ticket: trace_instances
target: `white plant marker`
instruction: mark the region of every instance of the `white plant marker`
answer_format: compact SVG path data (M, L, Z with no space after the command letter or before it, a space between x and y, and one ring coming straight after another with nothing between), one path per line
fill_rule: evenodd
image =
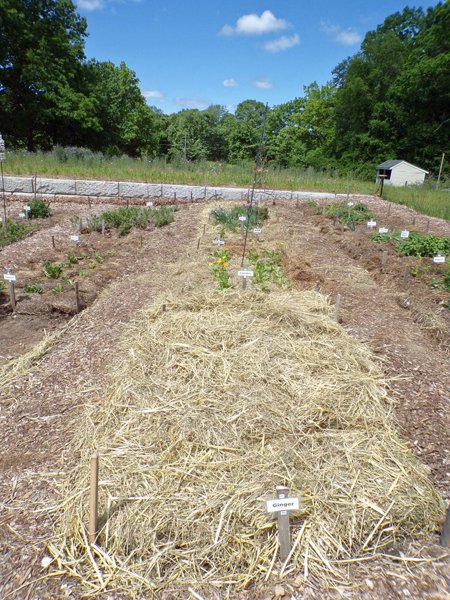
M147 200L146 205L148 208L152 208L153 207L153 203L152 201L148 201Z
M437 255L433 256L433 262L437 264L441 264L445 263L446 258L442 255L439 252Z
M291 551L291 536L289 518L289 511L294 510L299 510L299 499L296 497L289 497L289 491L287 487L283 486L277 486L276 489L277 498L266 502L267 511L270 513L277 513L279 541L280 545L280 558L282 562L286 561Z
M401 231L400 236L402 239L406 239L409 238L409 234L410 234L409 230L405 230L407 229Z
M243 269L238 271L238 276L243 278L242 282L242 286L245 290L247 286L247 278L251 277L250 278L254 276L254 272L249 269L245 268Z
M379 233L384 234L389 232L389 229L385 227L380 227L378 231Z
M225 244L225 241L223 240L217 239L213 241L213 244L219 247Z
M369 220L367 223L367 228L371 229L375 228L377 223L373 220Z
M6 272L3 277L4 277L4 280L8 281L9 289L9 291L11 306L14 313L16 308L15 285L16 277L12 272L12 268L11 268L6 267Z

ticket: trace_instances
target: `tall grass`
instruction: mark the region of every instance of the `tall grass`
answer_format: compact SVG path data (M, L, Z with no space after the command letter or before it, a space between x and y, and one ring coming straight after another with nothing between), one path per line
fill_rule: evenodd
M215 186L248 187L252 185L254 173L254 162L245 160L235 164L212 162L169 162L165 157L152 159L148 158L134 159L126 156L120 157L110 157L82 148L65 148L57 147L51 152L42 152L30 153L22 151L9 151L4 166L5 174L27 176L68 177L78 179L92 179L122 181L137 181L153 183L167 183ZM375 194L378 188L374 181L361 180L348 174L341 174L337 170L330 172L319 172L312 168L284 168L269 166L266 188L273 189L319 191L343 193ZM424 214L450 220L450 192L436 191L431 184L412 188L397 188L385 186L383 195L385 199L401 204L407 205Z
M156 183L172 183L198 185L247 187L252 184L254 173L254 162L245 160L235 164L212 162L169 162L163 158L149 159L135 159L128 157L107 157L100 153L94 153L86 149L66 148L57 148L52 152L42 152L30 153L19 151L8 153L7 159L4 163L5 173L10 175L33 176L70 177L78 179L90 179L151 182ZM318 172L311 168L306 169L269 167L266 187L274 189L329 191L339 193L355 192L366 193L374 193L376 189L374 182L362 181L347 175L341 175L337 172Z
M448 220L450 220L450 192L436 190L433 184L426 184L422 186L406 187L402 187L384 186L383 197L388 200L396 203L408 206L420 213Z

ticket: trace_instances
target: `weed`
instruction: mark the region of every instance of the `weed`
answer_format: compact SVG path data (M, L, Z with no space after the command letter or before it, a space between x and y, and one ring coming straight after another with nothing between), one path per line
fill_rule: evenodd
M63 265L59 263L54 263L48 260L44 262L44 273L46 277L53 279L57 279L61 274L63 270Z
M98 264L103 264L104 262L104 258L96 251L94 251L91 256Z
M88 272L84 269L80 269L79 272L79 276L84 278L88 276Z
M60 294L63 290L63 286L61 283L57 283L53 289L52 292L55 296L56 295Z
M210 213L215 223L221 225L224 230L227 229L235 232L241 224L239 217L244 216L248 218L242 223L245 227L250 228L268 219L269 214L267 207L252 206L251 209L241 205L228 209L221 207L215 209Z
M24 286L24 291L27 293L34 293L41 294L43 293L43 289L37 282L35 283Z
M83 260L84 256L83 255L77 256L71 253L67 253L69 254L66 254L66 260L64 264L64 266L71 266L77 264L78 264L79 261Z

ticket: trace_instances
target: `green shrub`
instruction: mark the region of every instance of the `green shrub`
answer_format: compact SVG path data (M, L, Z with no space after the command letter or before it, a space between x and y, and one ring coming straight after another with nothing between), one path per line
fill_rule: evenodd
M14 242L18 241L27 235L32 229L29 225L20 222L16 222L8 217L6 223L6 228L0 223L0 247L6 246Z
M262 247L260 250L249 249L249 259L254 271L254 283L260 287L262 291L266 291L270 288L266 285L270 282L274 283L280 287L286 284L287 282L282 270L282 265L283 255L281 251L277 250L270 250Z
M221 207L216 208L211 212L211 216L216 224L220 225L224 228L235 232L241 225L240 216L246 216L247 220L243 222L244 227L251 228L259 224L268 219L269 215L268 207L253 206L249 208L243 205L239 205L229 209Z
M360 203L350 206L345 202L341 203L332 203L328 205L323 209L323 213L336 217L340 222L351 227L354 227L354 223L357 222L366 221L372 218L372 214L366 204Z
M396 246L396 250L405 256L426 256L431 257L439 253L446 255L450 255L450 237L441 237L430 234L422 234L415 232L411 232L408 238L399 242Z
M30 209L28 212L28 218L46 218L51 216L49 205L49 203L42 199L37 198L29 202Z
M34 293L41 294L43 293L43 289L38 283L35 283L27 285L24 287L24 291L27 293Z
M174 213L175 209L171 207L161 206L160 208L155 210L153 220L154 218L154 223L156 227L161 227L165 225L169 224L174 221Z

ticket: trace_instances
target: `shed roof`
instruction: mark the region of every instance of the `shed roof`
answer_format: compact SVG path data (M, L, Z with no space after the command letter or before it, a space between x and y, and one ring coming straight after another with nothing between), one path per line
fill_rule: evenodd
M426 174L429 172L408 162L403 160L388 160L376 166L378 170L379 169L389 170L401 163L408 165L414 169L422 172Z

